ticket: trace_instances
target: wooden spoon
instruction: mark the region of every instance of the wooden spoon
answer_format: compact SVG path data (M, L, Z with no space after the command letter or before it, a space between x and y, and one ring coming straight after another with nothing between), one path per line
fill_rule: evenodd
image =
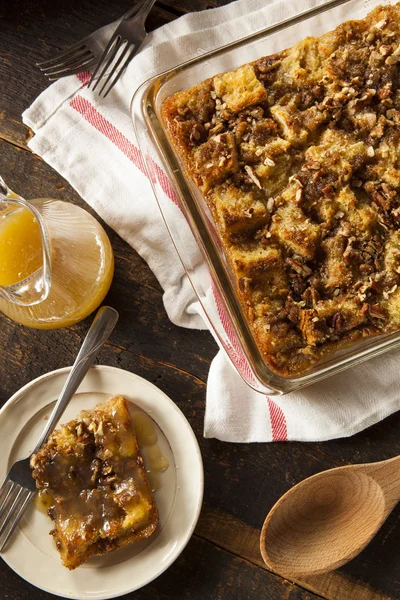
M391 459L375 463L350 465L321 472L299 483L282 496L267 515L261 533L260 544L263 560L269 568L286 577L294 577L319 574L336 569L351 560L369 543L400 499L400 455Z

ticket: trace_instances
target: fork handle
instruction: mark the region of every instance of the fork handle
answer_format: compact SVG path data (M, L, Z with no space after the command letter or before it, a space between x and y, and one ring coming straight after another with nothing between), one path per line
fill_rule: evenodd
M132 7L125 13L123 15L120 19L120 21L128 20L132 17L136 15L141 9L142 8L141 4L142 4L144 0L136 0L134 6Z
M117 311L110 307L106 306L99 309L87 334L58 399L45 428L33 452L36 453L45 442L53 431L73 395L76 391L96 357L98 353L113 330L118 320L119 315Z
M142 4L138 13L137 14L137 18L141 18L144 22L146 19L151 9L155 3L156 0L144 0L143 4Z

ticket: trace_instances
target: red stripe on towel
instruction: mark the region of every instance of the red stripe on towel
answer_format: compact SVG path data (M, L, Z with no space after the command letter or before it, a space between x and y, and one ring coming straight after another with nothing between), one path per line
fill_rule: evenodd
M267 396L268 405L270 417L272 432L272 441L287 441L287 428L286 419L284 414L281 408L272 400Z
M148 177L141 151L100 113L96 109L89 101L78 94L70 103L71 107L79 113L84 119L113 143L144 175ZM233 328L217 289L213 285L213 292L220 318L226 333L231 343L231 355L239 369L246 378L255 381L246 359L242 352L240 343ZM270 415L273 441L287 441L287 429L285 415L279 406L269 398L267 398ZM150 176L156 175L162 189L169 199L180 208L179 200L167 176L157 163L149 157ZM90 72L78 73L78 78L83 84L87 84L91 76Z
M100 114L90 102L78 94L76 97L71 100L70 105L72 108L82 115L85 120L106 137L130 159L141 172L147 176L147 174L140 150L132 143L104 117Z
M229 339L229 343L225 342L231 358L241 375L250 382L254 384L255 380L253 374L246 357L243 352L241 344L236 334L232 321L227 312L222 298L214 282L212 282L212 289L214 298L217 308L219 317L227 337Z
M79 95L71 100L70 106L80 114L85 120L106 137L131 160L136 167L148 178L148 174L144 162L143 156L140 150L124 135L102 115L97 110L88 100ZM171 201L179 207L179 203L178 198L163 170L150 157L148 160L151 174L156 176L163 191Z
M76 74L77 77L82 84L85 85L88 83L91 77L91 72L89 71L86 71Z
M173 188L165 172L161 169L157 163L155 163L149 156L148 161L151 165L152 171L153 169L163 191L171 201L175 204L182 210L180 204L178 197Z

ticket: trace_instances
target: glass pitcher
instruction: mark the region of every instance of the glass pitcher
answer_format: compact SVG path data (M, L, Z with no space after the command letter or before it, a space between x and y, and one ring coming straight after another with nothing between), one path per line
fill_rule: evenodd
M28 202L11 191L0 176L0 311L19 323L36 328L48 329L68 326L83 319L98 307L106 295L111 284L114 268L114 259L110 242L103 228L92 216L80 207L63 201L51 199L39 199Z

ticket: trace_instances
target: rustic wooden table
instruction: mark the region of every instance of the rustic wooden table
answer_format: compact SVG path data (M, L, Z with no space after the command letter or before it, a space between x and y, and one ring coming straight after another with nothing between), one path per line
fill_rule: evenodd
M324 469L350 463L381 460L400 453L400 412L353 438L321 443L283 443L242 445L202 439L207 372L217 348L209 333L181 329L171 324L164 311L160 286L143 260L110 229L106 228L113 245L116 261L115 277L106 301L120 312L120 326L99 356L99 362L133 371L153 382L174 399L189 420L199 440L205 466L205 493L203 510L194 535L185 551L172 567L154 582L130 596L137 599L244 600L279 599L378 600L400 598L399 510L392 513L379 535L361 555L339 571L312 578L289 581L267 570L263 564L258 547L259 531L266 513L281 494L298 481ZM31 132L21 123L21 113L48 84L34 66L35 61L43 59L117 17L130 7L130 0L0 0L0 171L10 186L27 198L56 197L87 207L82 200L61 177L26 147ZM44 332L23 328L0 315L0 406L20 387L43 373L72 363L89 323L89 319L69 329ZM148 22L154 28L186 12L227 4L229 0L159 0ZM52 596L31 587L0 561L0 600L50 600Z

